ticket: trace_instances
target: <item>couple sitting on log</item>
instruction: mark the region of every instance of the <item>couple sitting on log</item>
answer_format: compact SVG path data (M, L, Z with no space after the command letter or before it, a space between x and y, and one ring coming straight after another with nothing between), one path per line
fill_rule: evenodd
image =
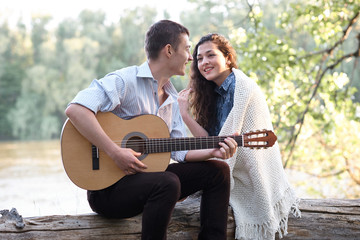
M90 155L92 173L85 173L84 182L94 183L94 187L85 187L88 191L88 200L93 211L109 218L128 218L142 213L142 239L166 239L166 232L175 205L179 200L201 190L201 206L199 239L227 239L228 205L233 208L236 226L235 239L274 239L276 232L285 233L289 212L299 213L296 196L287 179L282 164L278 145L271 135L272 125L266 100L258 85L237 68L235 51L223 36L216 34L210 34L203 37L195 47L192 55L188 29L174 21L162 20L152 25L146 33L145 46L147 61L139 66L130 66L110 73L98 80L93 80L89 87L79 92L68 106L65 112L69 119L68 123L75 129L90 143L91 148L88 152L68 157L64 146L70 141L64 131L62 137L62 152L64 165L68 175L80 172L67 169L81 164L83 156ZM185 75L186 65L191 61L191 78L189 87L178 94L170 80L173 75ZM153 140L151 134L156 134L161 124L152 126L152 119L136 117L140 115L155 115L161 118L167 133ZM173 159L176 163L162 165L163 171L158 171L155 160L165 155L168 160ZM117 123L101 115L108 112L125 122ZM121 171L119 179L112 179L111 171ZM168 153L157 150L159 144L166 145ZM118 131L125 132L125 137L118 139L114 138ZM185 124L193 134L194 138L187 138ZM267 128L269 131L249 133L249 131ZM186 141L202 141L196 147ZM143 128L143 131L128 131L132 128ZM101 187L95 184L105 181L105 186ZM96 178L101 171L106 171L102 177ZM75 182L80 179L75 176L70 178ZM174 150L173 144L180 146ZM171 139L169 144L166 135Z

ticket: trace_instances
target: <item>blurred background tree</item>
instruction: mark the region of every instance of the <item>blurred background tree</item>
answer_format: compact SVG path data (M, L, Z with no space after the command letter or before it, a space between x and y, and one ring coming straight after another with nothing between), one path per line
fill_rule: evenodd
M237 52L239 68L256 81L262 88L267 97L275 129L282 151L284 167L309 173L316 176L335 176L338 180L349 174L353 180L353 184L360 184L360 172L358 160L360 156L360 90L360 71L359 64L360 28L359 19L360 5L359 0L327 0L279 1L213 0L187 0L194 8L180 13L180 22L189 28L191 41L195 44L201 36L210 32L218 32L230 39ZM158 13L156 9L147 6L130 9L122 14L118 22L107 23L105 12L84 10L75 19L64 19L54 27L49 27L53 17L47 15L33 16L29 27L20 19L15 27L10 27L5 18L0 27L0 140L35 140L58 139L65 119L64 109L79 90L89 85L92 79L100 78L109 72L129 65L140 64L146 59L143 47L145 32L161 13L165 19L173 17L167 12ZM178 91L187 86L187 77L173 77L173 82ZM349 195L360 197L360 193L349 192Z

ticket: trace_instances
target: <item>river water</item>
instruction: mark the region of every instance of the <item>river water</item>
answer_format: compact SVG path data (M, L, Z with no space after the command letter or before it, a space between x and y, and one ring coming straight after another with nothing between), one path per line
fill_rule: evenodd
M20 214L24 217L65 214L74 214L87 213L91 212L86 199L86 191L75 186L68 178L63 168L61 160L60 145L60 141L53 141L49 142L18 142L0 143L0 210L7 209L16 208Z
M6 142L0 143L0 210L7 209L16 208L23 217L27 217L53 215L59 215L88 213L92 212L86 200L86 191L77 187L70 181L65 172L61 160L60 145L60 141L49 141L45 142ZM294 187L297 193L299 198L359 198L360 190L360 186L355 184L350 178L345 176L341 179L337 176L333 178L321 179L297 171L286 170L289 180Z

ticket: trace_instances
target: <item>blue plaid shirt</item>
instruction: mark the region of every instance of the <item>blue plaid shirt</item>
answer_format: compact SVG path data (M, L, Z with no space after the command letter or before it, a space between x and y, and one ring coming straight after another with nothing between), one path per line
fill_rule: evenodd
M217 110L216 119L216 124L210 128L208 132L210 137L211 136L216 136L218 135L228 116L233 106L234 99L235 81L235 76L233 72L225 79L225 80L219 88L218 86L215 90L216 102L216 112Z

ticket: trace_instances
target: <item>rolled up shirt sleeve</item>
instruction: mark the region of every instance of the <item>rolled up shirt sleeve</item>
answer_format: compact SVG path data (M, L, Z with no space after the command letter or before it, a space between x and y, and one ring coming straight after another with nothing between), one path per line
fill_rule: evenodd
M187 136L185 126L181 116L180 113L175 113L173 117L173 122L172 126L173 128L171 132L171 136L172 138L181 137L185 137ZM188 150L184 150L186 151L173 151L171 154L171 158L176 161L179 162L185 162L185 158L187 153L188 153ZM178 111L179 111L177 107L173 110ZM173 104L176 105L177 105L177 103Z

